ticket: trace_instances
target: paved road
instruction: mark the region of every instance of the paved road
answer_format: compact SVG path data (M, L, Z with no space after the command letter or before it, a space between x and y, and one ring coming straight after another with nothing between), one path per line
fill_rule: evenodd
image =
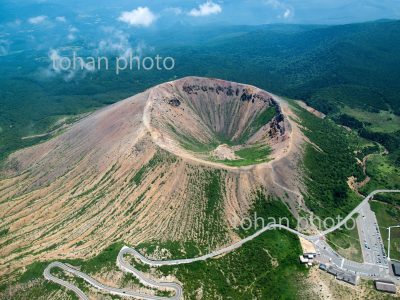
M177 299L177 300L181 299L183 292L181 285L173 282L159 282L147 277L146 275L135 268L131 265L124 259L124 255L128 254L139 253L133 249L124 246L120 251L117 257L117 265L122 271L130 273L137 277L141 283L147 286L152 287L158 289L164 289L173 290L175 295L166 299ZM149 299L154 299L153 297Z
M356 220L357 224L363 257L365 263L377 264L386 267L388 263L384 246L382 238L380 232L375 214L371 209L369 204L367 202L361 209L359 215Z
M137 299L152 300L163 300L180 299L182 294L182 288L178 285L174 283L158 283L148 278L138 271L136 273L144 284L149 283L150 287L163 288L169 288L173 289L177 291L176 295L172 297L163 297L144 294L126 289L122 289L109 286L103 284L99 282L95 279L84 273L76 269L69 265L58 262L53 262L45 269L43 274L46 279L54 282L65 287L70 290L74 291L80 299L85 300L89 300L82 290L70 283L66 281L60 279L56 277L51 274L51 270L54 268L59 268L65 271L83 279L98 290L101 290L107 293L119 296L130 297Z
M152 266L178 265L187 264L200 261L204 261L208 259L213 258L217 256L231 252L236 249L240 248L244 244L254 239L263 233L270 230L275 229L281 229L285 230L302 237L308 239L311 238L295 230L279 224L271 224L258 231L252 235L231 245L202 256L194 258L181 259L171 260L152 260L144 256L134 249L124 246L121 251L122 251L126 254L130 254L141 261L143 263Z
M320 240L314 243L316 247L317 253L317 260L322 263L329 264L333 265L343 270L365 277L378 278L382 279L384 278L389 279L388 267L386 266L368 263L360 263L356 262L346 259L341 256L335 251L323 240Z
M45 269L43 274L45 278L46 279L53 282L65 287L70 290L74 292L79 298L80 299L85 300L89 300L89 299L84 293L84 292L74 285L66 281L60 279L52 275L50 271L54 268L60 268L68 272L70 268L66 265L58 262L52 262Z
M199 257L187 259L167 260L152 260L144 256L134 249L124 246L118 255L117 260L117 264L123 271L131 273L139 279L144 284L152 287L161 288L167 288L175 290L175 296L170 298L147 295L137 293L123 289L112 288L104 285L87 275L67 265L57 262L50 264L44 272L45 278L61 285L73 291L82 299L88 299L81 290L69 283L55 277L50 274L50 270L55 267L58 267L77 276L82 278L94 287L116 295L134 297L141 299L157 300L160 299L180 299L182 295L182 287L176 283L156 282L147 277L124 260L124 254L130 254L143 263L152 266L175 265L186 264L209 259L232 251L240 247L244 244L254 239L266 231L274 229L283 229L306 239L314 243L319 252L320 258L325 258L334 264L341 268L346 269L365 276L372 276L380 273L379 266L376 270L376 265L370 264L361 264L346 260L339 255L327 244L322 240L325 235L338 229L344 225L357 213L361 213L370 200L378 193L400 193L400 190L376 190L370 194L345 218L333 227L318 234L313 236L307 236L295 230L279 224L271 224L265 227L248 237L227 247L220 249ZM382 270L382 275L386 275L386 271Z

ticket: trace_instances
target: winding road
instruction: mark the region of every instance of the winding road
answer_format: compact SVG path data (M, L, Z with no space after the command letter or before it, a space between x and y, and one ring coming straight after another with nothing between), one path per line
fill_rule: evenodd
M355 214L360 212L365 205L377 194L382 193L400 193L400 190L376 190L368 195L362 202L339 223L327 230L312 236L308 236L284 225L276 224L270 224L266 226L252 235L229 246L212 252L208 254L194 258L171 260L152 260L144 256L134 249L124 246L120 251L117 258L117 266L124 272L130 273L137 277L142 284L153 288L173 290L175 292L173 297L164 297L142 294L137 292L106 286L82 272L68 265L58 262L51 263L44 271L44 277L48 280L52 281L76 293L81 300L88 300L87 296L77 287L69 283L54 276L49 272L54 268L60 268L81 278L97 289L102 290L111 294L139 299L159 300L170 299L176 300L181 299L183 292L181 285L173 282L158 282L149 278L131 265L124 259L124 255L130 254L143 263L153 267L169 265L175 265L188 264L213 258L230 252L241 247L244 244L256 238L260 235L267 231L275 229L282 229L290 232L315 244L319 243L324 236L335 231L347 223Z
M144 294L126 289L117 288L105 285L99 282L95 279L71 266L58 262L53 262L47 266L43 273L45 278L48 280L63 286L72 291L75 292L78 297L83 300L89 300L82 290L67 281L62 280L51 274L51 269L57 268L81 278L97 289L107 293L119 296L130 297L137 299L151 300L180 299L182 295L182 290L181 286L175 283L158 283L148 278L142 273L131 266L125 268L121 268L123 271L133 273L143 284L160 289L165 288L173 289L176 291L175 296L166 298L158 296Z

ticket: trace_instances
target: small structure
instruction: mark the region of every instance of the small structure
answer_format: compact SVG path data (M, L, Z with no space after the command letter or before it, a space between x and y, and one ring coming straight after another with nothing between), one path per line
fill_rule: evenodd
M302 237L299 237L300 241L303 252L303 255L300 256L300 262L309 266L312 266L314 259L317 255L315 247L311 242L307 240Z
M316 257L317 254L314 252L310 252L308 253L304 253L303 256L309 258L307 259L312 259Z
M300 255L299 258L301 263L305 264L309 263L309 259L307 258L302 255Z
M400 263L398 262L393 262L392 265L393 272L395 276L400 276Z
M373 283L375 283L375 286L378 291L382 291L384 292L391 293L395 294L397 292L395 284L393 282L384 280L377 280Z

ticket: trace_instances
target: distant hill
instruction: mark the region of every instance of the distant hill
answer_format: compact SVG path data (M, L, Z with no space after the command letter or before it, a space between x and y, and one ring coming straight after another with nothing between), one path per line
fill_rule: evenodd
M400 114L399 98L400 90L400 57L397 52L400 47L400 21L378 21L368 23L333 26L274 25L254 28L256 29L241 35L218 40L213 45L194 48L178 49L180 56L184 56L183 63L188 65L181 71L188 72L187 68L196 68L197 72L238 81L243 81L258 85L283 95L302 99L325 113L331 113L336 110L339 103L372 111L381 110L393 110L396 114ZM190 55L190 59L185 55Z

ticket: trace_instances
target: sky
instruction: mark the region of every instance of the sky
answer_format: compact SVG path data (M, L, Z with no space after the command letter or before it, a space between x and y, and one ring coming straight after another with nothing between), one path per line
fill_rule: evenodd
M200 24L215 23L242 25L252 25L276 23L323 24L339 24L361 22L382 19L400 19L400 0L240 0L149 0L145 1L131 0L26 0L1 0L0 9L0 15L4 21L32 18L38 18L31 21L39 23L43 20L39 18L63 12L72 15L87 15L94 14L123 22L133 27L141 27L160 26L178 23L194 25Z
M370 21L381 19L400 19L400 0L146 0L0 0L0 57L8 57L32 50L49 57L57 57L63 52L79 47L90 54L102 55L112 53L124 56L128 53L142 53L154 51L155 44L179 42L188 39L208 40L208 34L196 34L200 25L205 25L202 30L208 32L219 25L255 25L281 23L288 24L343 24ZM167 32L168 36L161 36Z

